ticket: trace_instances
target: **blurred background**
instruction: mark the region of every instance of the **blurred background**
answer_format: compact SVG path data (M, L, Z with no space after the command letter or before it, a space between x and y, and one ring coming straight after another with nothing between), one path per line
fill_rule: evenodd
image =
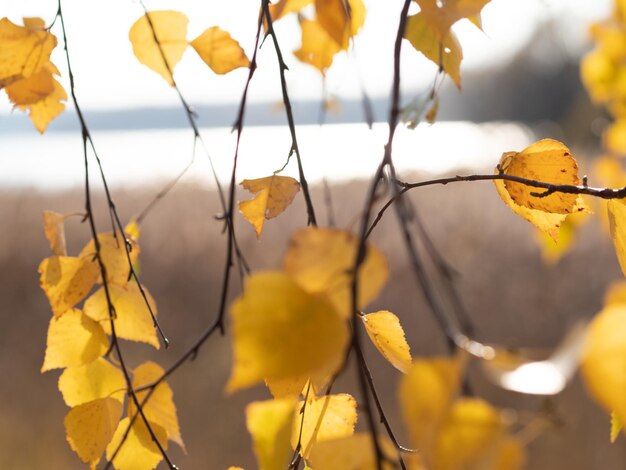
M464 50L461 93L447 80L442 87L438 123L399 131L393 158L407 181L442 174L491 172L503 151L520 150L537 139L550 136L570 146L584 174L599 149L599 136L609 121L602 111L592 106L579 80L578 63L590 45L587 35L589 24L609 15L610 1L559 0L491 1L483 11L483 33L466 21L454 26ZM5 378L0 386L0 469L83 468L65 441L62 421L67 410L57 389L58 372L40 374L50 309L38 283L37 265L50 253L42 231L41 212L46 209L64 213L84 211L82 151L79 128L71 106L40 137L25 116L12 110L4 94L0 98L0 284L0 370ZM569 253L554 265L543 264L533 228L506 208L488 182L416 190L410 196L442 254L459 273L458 284L481 341L519 347L552 348L577 319L590 317L600 309L606 284L622 276L610 244L599 223L584 224ZM173 88L135 60L126 34L142 10L134 1L83 2L63 1L78 98L83 107L123 221L138 213L193 159L193 136ZM323 224L328 220L330 207L338 227L351 228L364 202L366 183L382 154L392 69L392 48L401 2L365 0L369 15L351 54L337 57L324 86L318 71L298 63L290 53L299 43L295 18L282 19L276 29L290 69L288 77L305 168ZM173 343L170 349L157 351L140 345L124 345L135 365L149 357L167 367L213 318L218 304L225 243L220 224L214 217L220 210L207 157L199 150L187 175L144 221L140 243L142 280L156 299L162 325ZM253 398L268 397L260 387L225 399L223 390L230 366L230 342L216 335L202 348L196 360L183 366L170 380L188 453L173 449L171 455L181 469L255 467L242 409ZM617 469L626 467L624 438L609 444L609 418L586 397L579 380L551 400L500 391L475 371L470 376L474 390L497 405L516 409L523 423L549 407L553 420L539 435L529 437L528 469ZM247 74L244 69L219 78L188 51L175 72L180 88L197 113L204 138L220 179L227 181L234 151L233 123ZM246 116L238 180L267 176L284 164L291 144L281 101L277 66L272 47L262 47ZM371 309L386 308L401 317L414 356L445 353L445 345L414 281L391 213L374 235L374 243L387 255L392 271L388 285ZM252 55L258 3L248 1L210 2L182 0L174 7L190 16L190 40L212 24L225 28ZM307 223L301 197L284 214L267 223L260 242L246 221L237 220L242 247L253 269L278 268L290 234ZM403 54L403 104L428 91L437 70L405 42ZM397 372L368 350L386 410L401 437L404 433L396 398ZM22 16L39 16L51 23L57 2L30 0L0 0L0 15L19 23ZM87 240L88 228L73 216L66 224L69 253L77 253ZM97 175L92 173L100 229L107 230L106 211ZM370 97L377 122L370 131L363 121L362 93ZM60 44L53 56L67 90L67 74ZM352 370L334 389L355 393ZM171 2L147 1L148 9L172 8ZM323 97L328 103L323 125L319 124ZM297 176L292 162L285 174ZM331 204L321 182L328 183Z

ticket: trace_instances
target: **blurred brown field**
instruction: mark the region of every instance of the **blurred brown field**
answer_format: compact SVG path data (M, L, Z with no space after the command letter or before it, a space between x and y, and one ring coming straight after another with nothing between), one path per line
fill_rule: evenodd
M552 348L576 319L592 317L601 307L604 289L611 281L622 277L609 240L595 222L585 225L571 252L554 267L543 265L530 225L513 214L499 199L490 183L463 183L449 186L415 190L411 195L419 214L441 252L458 272L458 284L475 326L478 340L517 347ZM37 265L50 252L41 227L41 211L82 212L83 192L45 193L25 189L0 192L0 218L3 222L0 243L0 352L0 468L16 470L84 468L66 443L62 419L67 411L57 387L58 371L40 374L50 309L38 283ZM124 343L132 365L150 358L167 367L187 348L214 317L219 301L225 246L216 194L204 188L179 186L155 208L142 226L140 267L142 281L156 299L160 321L173 346L156 352L148 346ZM230 464L255 469L250 440L245 430L243 407L252 399L269 397L262 386L227 397L223 391L230 367L229 338L215 335L203 346L195 360L184 365L170 379L188 454L170 447L173 460L183 469L226 469ZM474 392L499 406L514 408L523 421L549 406L553 411L553 423L530 440L527 469L626 469L626 446L623 436L614 444L609 443L609 418L588 398L578 377L563 393L549 400L502 391L485 381L475 369L470 380ZM376 230L372 241L387 255L392 272L384 292L369 310L388 309L400 316L414 355L444 354L445 344L419 292L400 239L397 222L391 210ZM291 232L307 223L303 202L299 196L294 205L278 218L268 222L258 242L251 227L239 218L237 227L241 245L253 269L278 268ZM401 436L405 434L395 395L399 374L370 349L368 353L388 417ZM366 183L354 182L330 188L338 227L352 227L364 200ZM140 211L159 189L114 190L114 198L124 221ZM73 216L66 225L69 252L76 254L87 240L89 227ZM355 393L354 372L349 369L333 390ZM100 232L110 228L102 198L96 198ZM312 191L322 221L326 222L324 196L320 187ZM241 288L235 275L233 295Z

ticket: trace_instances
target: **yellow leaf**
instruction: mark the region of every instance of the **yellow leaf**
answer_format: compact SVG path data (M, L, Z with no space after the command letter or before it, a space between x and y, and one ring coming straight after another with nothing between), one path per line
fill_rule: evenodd
M306 387L309 380L309 377L305 375L300 377L281 379L265 379L265 383L273 397L277 399L290 398L295 398L306 393Z
M611 283L607 289L604 296L604 305L609 306L615 304L626 303L626 280L619 280Z
M299 436L301 436L301 447L300 454L307 459L316 443L337 439L350 436L354 433L354 429L357 419L356 401L350 394L339 394L335 395L326 395L319 398L311 397L307 402L303 412L304 417L299 413L295 413L291 438L291 445L295 449L297 445ZM304 402L300 402L299 409L302 409Z
M581 183L578 177L578 165L565 145L552 139L544 139L533 144L520 152L507 152L503 154L498 167L504 174L556 185L577 185ZM504 186L515 203L526 208L539 210L550 213L565 214L574 213L585 209L579 206L579 196L575 194L554 193L546 197L536 197L531 194L545 190L506 180Z
M317 443L310 452L309 460L314 470L333 470L337 469L348 470L372 470L376 468L376 457L374 451L370 434L366 433L355 433L354 435L342 438ZM383 461L383 470L390 470L398 467L389 461ZM394 459L393 444L390 449L393 453L388 453L386 457Z
M205 63L217 74L225 74L237 68L249 66L249 61L244 51L236 40L234 40L228 32L224 31L218 27L214 26L207 29L199 36L190 43L194 49Z
M132 219L124 228L124 231L128 238L129 238L135 243L139 240L140 234L140 227L136 220Z
M495 470L520 470L523 468L526 461L526 453L523 444L516 438L510 436L506 436L499 441L498 446L488 468Z
M362 0L315 0L316 14L317 22L340 47L340 49L347 49L350 38L356 34L364 23L366 10ZM346 9L346 2L350 6Z
M131 282L124 287L113 284L109 284L109 291L116 315L114 320L117 337L124 339L148 343L158 349L160 345L150 312L136 282ZM108 307L104 288L100 288L84 302L84 312L87 316L100 323L106 333L111 335L111 330ZM153 313L157 315L156 304L145 287L143 288Z
M256 457L260 468L264 470L281 470L286 467L290 453L290 439L296 403L293 399L282 399L250 403L246 408L246 426L252 438Z
M425 116L426 121L430 124L434 124L435 120L436 121L439 108L439 99L438 95L436 96L435 96L434 100L431 106L426 113Z
M44 211L43 213L44 229L46 237L48 240L55 256L67 256L64 225L64 215L51 211Z
M123 286L128 284L130 273L130 266L123 237L118 232L114 235L111 233L103 233L96 235L100 244L100 255L106 270L107 276L107 282ZM130 255L131 264L135 262L138 256L140 251L139 247L132 238L126 238ZM81 251L80 256L94 258L96 249L92 238ZM99 282L103 282L100 277Z
M59 368L83 365L91 362L105 353L108 348L108 341L101 326L76 309L68 310L63 316L57 318L53 317L50 321L47 338L47 344L44 361L41 372Z
M440 67L450 76L458 88L461 88L460 65L463 58L462 48L454 32L450 31L446 32L443 36L439 36L421 12L408 17L406 28L404 36L411 44L414 48L423 54L427 58Z
M505 427L499 412L483 400L476 398L463 398L455 402L442 426L438 439L435 453L434 468L438 470L459 470L471 468L492 468L485 464L492 460L498 451L500 440L504 437Z
M553 265L560 260L562 256L569 252L575 240L579 230L588 219L589 214L584 212L571 214L562 222L558 231L557 240L553 239L547 232L537 231L537 237L541 251L542 260L549 265Z
M610 102L614 97L616 90L616 82L620 76L617 64L600 49L596 49L583 57L580 64L580 69L581 79L594 103L603 104Z
M17 107L23 111L29 110L29 117L38 131L43 134L51 121L64 111L65 107L63 101L67 100L67 94L61 84L56 79L52 78L53 91L44 98L34 103L27 105L18 105Z
M448 414L453 401L457 393L460 382L461 368L458 360L451 358L415 359L408 371L401 379L398 394L404 420L410 436L412 447L420 449L424 459L428 462L432 457L438 433Z
M294 178L275 175L253 180L244 180L241 184L243 188L256 195L253 199L239 203L239 209L243 216L254 226L258 239L263 228L264 220L273 218L277 216L281 213L290 205L300 188L299 184Z
M610 200L607 204L610 232L614 247L622 272L626 274L626 204L621 200Z
M622 118L623 119L618 119L609 125L604 132L602 138L604 148L610 152L622 156L626 156L626 119Z
M164 11L154 11L148 12L149 18L145 15L138 19L130 29L129 38L132 44L134 54L140 62L159 74L173 87L174 82L172 74L176 65L181 59L188 45L186 37L187 33L188 18L182 13L170 10ZM155 42L155 35L159 43Z
M447 0L443 3L436 0L415 0L420 7L421 11L429 25L438 33L440 38L445 36L449 32L450 28L454 23L463 18L471 18L480 15L482 8L491 0Z
M349 232L333 229L306 228L295 233L291 240L289 248L284 259L284 269L303 289L312 294L325 296L346 319L352 315L352 300L351 293L352 269L355 262L358 245L358 238ZM358 309L362 308L377 297L388 277L388 268L385 258L375 247L368 245L366 255L358 274L359 287L358 298Z
M122 412L122 404L116 399L108 397L94 400L72 408L67 414L64 421L67 439L71 447L84 463L90 463L93 468L98 464L107 445L111 440L120 420Z
M122 371L118 368L102 358L98 358L89 364L66 368L61 375L59 379L59 388L67 405L72 407L101 398L111 397L123 403L126 390L126 383Z
M168 439L173 441L184 449L184 443L181 436L177 415L177 411L173 399L173 393L168 383L164 381L158 385L142 408L148 420L159 425L166 431ZM151 361L147 361L134 369L132 384L134 389L151 384L162 377L165 372L162 367ZM141 404L148 393L148 389L144 391L136 392L136 396ZM134 403L131 399L129 402L129 415L133 416L135 408Z
M406 373L411 364L411 358L409 346L406 341L403 329L397 316L388 311L377 311L360 317L372 342L378 350L394 367L402 372Z
M300 49L294 51L294 55L302 62L313 66L324 76L327 70L332 64L334 57L341 49L338 43L333 40L317 21L300 19L300 23L302 34L301 45Z
M155 468L163 458L157 444L153 441L148 429L142 418L138 417L133 424L127 438L113 461L113 467L117 470L150 470ZM113 454L120 444L122 439L130 425L130 419L127 417L120 421L111 441L106 449L106 458L110 461L113 456ZM167 436L166 432L162 427L155 423L150 422L150 426L159 442L164 449L167 449Z
M91 289L97 279L99 272L98 266L88 258L81 258L61 256L53 256L43 260L39 266L40 280L40 285L46 294L55 317L59 317L83 299Z
M230 313L233 324L233 366L227 388L229 392L252 385L266 379L279 379L298 378L303 376L332 375L342 363L348 340L348 331L346 323L326 300L309 295L286 275L279 272L265 272L252 275L247 280L244 292L231 306Z
M313 0L281 0L269 5L269 10L273 21L276 21L288 14L296 12L313 3Z
M1 18L0 23L0 88L22 79L27 78L36 73L50 60L50 54L57 44L57 38L52 34L39 28L33 28L42 22L31 19L26 20L31 28L16 25L6 18Z
M51 71L46 67L42 67L39 71L26 78L16 81L7 86L5 90L10 101L17 106L31 105L44 99L50 95L55 90L53 75Z

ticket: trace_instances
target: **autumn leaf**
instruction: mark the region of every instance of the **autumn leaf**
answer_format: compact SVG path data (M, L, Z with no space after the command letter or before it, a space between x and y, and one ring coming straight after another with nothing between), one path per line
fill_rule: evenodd
M123 287L113 284L108 286L112 303L115 309L115 316L114 320L117 338L148 343L158 349L160 345L149 308L136 282L132 282ZM111 329L108 305L104 287L98 290L85 301L84 308L84 313L101 325L107 334L111 336ZM145 286L144 290L152 312L156 317L157 312L155 303Z
M332 64L334 57L341 49L338 43L334 41L331 37L317 21L301 19L300 22L302 36L300 49L294 50L294 55L302 62L313 66L324 76Z
M100 256L105 267L108 283L112 283L121 286L126 286L129 281L131 268L126 250L128 249L130 256L130 262L134 264L140 252L139 247L132 237L124 239L120 233L99 233L97 237L100 247ZM96 253L95 245L92 238L80 252L80 257L89 257L94 258ZM98 282L102 282L101 277Z
M394 367L402 372L406 373L411 364L411 358L409 346L406 341L403 329L397 316L388 311L379 311L369 314L360 316L368 335L375 346L378 350Z
M294 398L306 394L306 388L309 381L309 376L307 375L277 379L274 378L270 379L266 378L265 383L273 397L277 399L290 398Z
M41 372L59 368L83 365L91 362L105 353L108 348L108 342L102 327L77 309L73 309L66 312L63 316L51 318L47 336L47 344L44 361Z
M170 10L152 11L137 20L130 29L129 38L132 44L134 54L140 62L161 75L170 85L174 86L173 73L175 67L181 59L188 45L186 37L187 33L188 18L181 12ZM155 41L155 36L159 43Z
M288 399L251 402L246 408L246 426L252 438L255 453L259 467L265 470L281 470L285 468L291 450L290 440L296 404L295 400Z
M280 19L288 14L297 12L309 5L313 3L314 0L280 0L269 5L269 11L273 22Z
M537 238L541 252L542 260L547 264L551 266L555 264L566 254L570 251L575 241L580 228L588 221L589 214L585 212L578 212L567 216L560 226L557 233L557 240L553 239L549 234L540 230L537 231Z
M262 231L265 219L270 219L276 217L290 205L300 188L300 184L293 178L276 175L252 180L244 180L241 184L243 188L256 195L252 200L240 202L239 209L246 219L253 225L258 239Z
M622 271L626 276L626 204L621 200L610 200L607 204L610 232L614 247Z
M283 262L285 272L306 291L314 295L322 295L330 301L341 315L348 319L352 313L352 298L351 294L352 270L355 262L358 245L358 238L349 232L333 229L306 228L296 232L293 236ZM373 246L367 245L367 252L358 274L359 287L358 298L358 309L362 308L377 297L388 277L388 267L384 256Z
M59 389L63 396L64 400L68 406L73 407L101 398L105 398L110 396L121 402L123 402L126 391L126 383L122 371L101 357L85 365L65 368L59 379Z
M454 32L448 31L441 38L437 33L422 12L408 17L404 37L410 42L413 47L434 63L450 76L458 88L461 88L460 65L463 58L462 48Z
M111 440L120 420L122 412L122 404L114 398L107 397L94 400L72 408L67 414L64 421L67 439L71 447L84 463L89 463L91 468L97 466L107 445Z
M316 443L312 448L309 456L309 460L314 470L333 470L337 469L348 470L372 470L376 468L376 458L370 434L361 432L350 436ZM382 463L384 470L391 470L398 467L394 465L396 452L392 443L381 437L379 440L384 452L386 458Z
M356 400L348 394L327 395L317 398L311 394L303 410L304 416L298 413L294 417L291 444L295 450L300 436L301 449L300 454L307 459L316 443L337 439L350 436L354 433L354 429L357 419ZM298 406L302 408L304 401Z
M14 82L7 86L5 90L10 101L17 106L24 106L31 105L40 101L52 94L55 88L54 83L53 73L47 66L43 66L39 71L26 78Z
M82 258L62 256L53 256L43 260L39 266L40 284L48 299L55 317L59 317L83 299L92 288L99 274L98 266L88 258Z
M421 11L429 25L436 31L440 38L443 38L449 31L452 25L463 18L472 18L480 15L482 8L491 0L447 0L443 3L436 0L415 0L420 7Z
M151 423L155 423L162 427L167 434L167 439L171 440L177 443L181 448L185 448L181 435L177 415L177 411L173 399L173 394L172 390L167 382L162 381L154 390L151 394L149 399L142 407L144 413L146 417ZM143 386L149 385L162 378L165 372L163 368L157 364L151 361L147 361L134 369L132 384L134 389L136 390ZM141 404L149 392L149 390L136 391L137 399ZM129 406L129 416L135 414L135 406L134 401L130 401Z
M153 440L151 435L143 419L140 417L135 420L127 437L113 461L113 465L116 470L147 470L156 468L163 457L157 445ZM111 441L106 449L106 456L109 461L113 458L113 454L120 444L130 425L130 418L127 417L120 421ZM167 450L167 433L162 427L155 423L150 423L151 428L162 447Z
M230 314L233 324L233 366L226 390L231 392L268 379L285 379L306 376L328 375L334 373L342 362L348 341L348 327L330 303L322 298L317 298L307 293L285 274L278 272L264 272L252 275L247 280L243 294L231 305Z
M319 24L338 45L342 50L348 48L349 39L357 33L364 23L366 11L362 0L315 0L316 15L316 19ZM350 8L345 8L347 4Z
M51 211L44 211L43 213L44 229L45 235L49 242L55 256L67 256L67 252L64 225L64 221L65 217L61 214Z
M617 439L619 435L623 428L623 424L620 419L615 413L616 412L611 412L611 421L610 440L613 444Z
M190 43L191 45L201 58L216 74L225 74L237 68L249 66L249 61L244 51L240 46L238 42L232 38L230 34L216 26L207 29L199 36Z

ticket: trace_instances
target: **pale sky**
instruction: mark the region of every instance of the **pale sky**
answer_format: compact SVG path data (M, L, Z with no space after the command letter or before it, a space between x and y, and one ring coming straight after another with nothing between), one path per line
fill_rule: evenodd
M139 3L132 0L64 0L63 4L79 100L85 108L100 109L178 105L177 97L162 78L139 63L133 55L127 35L130 27L142 13ZM484 34L465 20L454 26L464 50L463 72L508 59L523 46L538 24L553 18L565 19L556 23L557 33L564 35L565 46L575 48L585 44L588 23L608 15L610 0L492 0L483 10ZM367 92L374 96L388 95L391 81L393 42L401 4L401 0L364 0L368 10L366 23L355 43L354 54L339 57L328 75L328 91L341 97L354 97L360 95L357 77L360 73ZM217 25L230 32L251 56L253 46L259 0L183 0L173 1L145 0L149 9L178 9L190 18L188 39L193 39L208 27ZM248 70L240 69L226 76L215 76L190 47L176 69L175 75L183 93L194 105L239 101ZM290 69L288 82L291 98L320 98L321 82L319 73L311 67L298 63L290 53L300 45L296 21L294 16L277 23L277 34ZM280 101L280 84L272 45L268 42L260 52L258 69L251 88L250 101ZM0 0L0 17L7 16L18 24L23 16L41 16L48 24L54 16L57 2L53 0ZM431 83L435 68L405 41L403 63L403 84L413 89ZM52 58L63 74L62 83L68 87L65 63L60 43ZM0 113L9 112L10 106L3 93L0 102ZM60 39L60 29L57 24L53 31Z

